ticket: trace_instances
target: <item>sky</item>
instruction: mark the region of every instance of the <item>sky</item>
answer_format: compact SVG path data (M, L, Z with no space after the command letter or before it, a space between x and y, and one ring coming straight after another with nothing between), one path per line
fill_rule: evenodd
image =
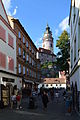
M54 44L53 42L54 48L54 52L56 55L58 51L59 51L57 47L56 49L56 41L63 31L63 30L67 30L69 33L68 19L69 21L70 8L71 0L2 0L3 2L8 15L10 15L14 17L15 18L19 19L21 23L34 43L35 44L37 48L42 47L42 39L46 28L47 22L48 24L51 29L54 40Z

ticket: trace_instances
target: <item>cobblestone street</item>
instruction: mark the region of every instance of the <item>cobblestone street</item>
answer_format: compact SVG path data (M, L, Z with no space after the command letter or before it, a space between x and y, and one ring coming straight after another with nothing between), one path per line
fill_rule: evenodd
M17 120L27 120L25 119L32 120L78 120L80 119L78 115L75 113L70 113L72 114L67 113L66 109L65 108L64 102L62 96L60 99L59 97L59 102L57 103L55 98L53 102L50 101L48 105L47 111L43 111L42 106L41 98L38 98L37 102L38 106L37 108L33 109L28 109L28 99L24 98L26 99L23 99L23 105L22 103L23 108L20 110L12 109L14 110L6 109L8 108L0 110L0 119L3 120L11 120L9 119L14 120L14 119Z

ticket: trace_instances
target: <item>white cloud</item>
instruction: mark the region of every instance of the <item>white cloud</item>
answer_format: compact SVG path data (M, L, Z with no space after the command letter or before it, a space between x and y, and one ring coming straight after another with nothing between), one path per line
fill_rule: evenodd
M68 30L69 28L68 22L69 20L69 16L67 17L59 24L59 28L63 31L64 30Z
M13 14L12 12L12 16L16 15L17 9L19 7L15 6L17 7L15 8Z
M42 47L42 37L41 37L37 39L35 43L35 45L38 47L36 48Z
M55 36L59 36L58 35L59 30L57 28L55 31Z
M16 14L17 10L18 7L17 7L14 9L12 15L10 9L12 8L12 6L11 1L13 0L2 0L5 8L8 15L11 15L11 16Z

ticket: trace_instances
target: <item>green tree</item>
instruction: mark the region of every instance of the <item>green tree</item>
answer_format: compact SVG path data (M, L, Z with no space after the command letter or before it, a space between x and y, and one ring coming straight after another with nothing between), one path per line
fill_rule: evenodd
M69 33L68 32L64 30L60 36L58 38L60 39L57 40L56 47L60 48L59 49L59 52L57 54L57 66L59 70L65 70L65 72L69 71L69 66L68 61L70 57L70 40Z

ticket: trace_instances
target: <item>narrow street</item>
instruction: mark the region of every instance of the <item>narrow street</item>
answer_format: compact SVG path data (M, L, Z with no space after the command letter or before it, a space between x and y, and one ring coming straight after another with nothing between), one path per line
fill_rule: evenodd
M15 120L13 119L18 120L27 120L25 119L30 120L78 120L80 119L78 115L75 113L70 114L68 113L67 112L65 108L65 103L64 105L63 97L59 98L59 102L57 104L56 99L55 97L53 102L50 101L48 105L47 111L45 111L42 109L42 105L41 98L39 97L37 102L38 106L37 108L33 109L29 109L28 106L28 101L25 97L25 99L23 99L23 105L22 103L23 108L21 110L17 110L15 109L11 110L6 108L7 109L3 109L1 110L0 108L0 119L3 120Z

